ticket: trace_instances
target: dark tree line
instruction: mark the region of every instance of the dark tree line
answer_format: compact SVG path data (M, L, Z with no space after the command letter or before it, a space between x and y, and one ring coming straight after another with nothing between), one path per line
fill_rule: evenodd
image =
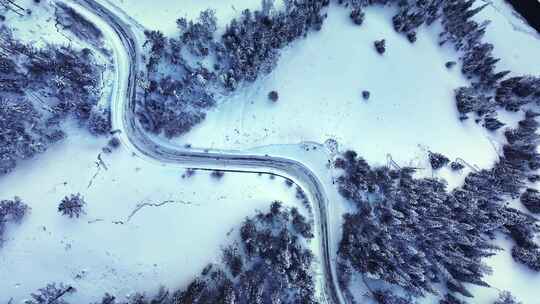
M77 50L70 47L48 45L42 48L36 48L14 39L9 28L0 25L0 176L14 170L18 161L30 158L37 154L45 151L49 146L65 137L61 123L70 117L77 120L92 133L97 135L106 134L110 129L110 120L108 111L97 108L97 103L100 96L102 66L96 63L91 50L87 49Z
M32 299L25 301L25 304L69 304L65 299L65 297L77 291L74 287L60 283L48 283L45 287L41 288L36 292L31 294Z

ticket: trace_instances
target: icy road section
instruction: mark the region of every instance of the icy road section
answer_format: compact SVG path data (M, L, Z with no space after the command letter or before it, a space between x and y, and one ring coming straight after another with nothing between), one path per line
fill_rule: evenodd
M209 262L220 262L220 248L236 241L237 229L245 217L254 215L256 210L267 210L272 200L282 200L286 206L303 206L295 197L295 188L287 186L281 178L272 179L267 175L228 173L218 180L210 176L210 172L197 171L191 178L181 178L184 170L156 165L140 159L122 147L111 154L101 154L102 164L96 157L105 143L74 127L66 140L52 148L50 152L23 163L11 176L0 183L0 191L5 199L7 194L18 194L32 209L22 225L10 226L5 243L0 252L0 301L6 304L12 296L15 303L21 303L29 294L51 282L63 282L77 288L78 292L69 298L71 303L88 303L97 301L107 291L121 298L135 292L155 293L162 284L172 290L186 286ZM64 196L78 192L82 194L87 203L85 215L78 219L63 217L57 211L58 204Z
M337 140L342 150L352 148L372 164L386 165L388 152L399 165L411 164L426 168L427 150L443 153L453 159L459 157L482 168L490 167L496 158L492 142L498 140L471 119L464 122L459 121L454 98L454 89L469 84L461 74L459 65L447 70L444 63L458 60L458 54L449 46L439 47L437 38L440 25L420 29L417 42L411 45L403 35L396 34L391 25L392 8L370 7L366 10L366 19L361 28L352 24L345 9L331 5L323 29L293 44L283 52L276 69L269 75L239 89L233 95L222 98L219 105L208 113L206 120L178 140L182 144L191 144L195 147L207 147L225 149L242 149L276 143L297 143L303 141L325 142L329 138ZM387 52L381 56L374 50L373 41L386 38ZM279 100L274 104L267 98L271 89L279 92ZM362 97L362 90L370 91L370 98L366 101Z

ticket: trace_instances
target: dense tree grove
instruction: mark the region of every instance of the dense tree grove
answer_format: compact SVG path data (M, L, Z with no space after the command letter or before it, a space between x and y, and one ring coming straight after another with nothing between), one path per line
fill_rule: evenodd
M537 189L527 188L525 192L521 195L520 200L525 207L531 212L536 214L540 213L540 193Z
M222 250L223 264L210 264L202 270L202 273L184 288L172 291L162 288L152 297L141 293L134 294L127 300L121 300L110 294L105 294L99 304L213 304L218 303L227 304L300 303L304 304L319 303L316 299L312 265L314 257L311 251L306 248L306 242L313 238L312 224L296 209L285 209L279 201L272 203L269 212L259 212L251 218L246 218L239 230L240 244L228 246ZM53 283L48 285L32 295L33 300L26 302L30 304L68 303L67 295L76 291L73 287L62 284L58 285Z
M0 25L0 38L2 42L0 48L0 175L8 173L14 169L19 160L27 159L46 150L49 146L65 137L60 123L69 117L75 118L95 134L102 134L111 130L108 116L98 119L92 114L98 111L96 104L100 96L102 67L95 62L92 52L88 49L77 50L69 47L50 45L39 49L14 39L10 29Z
M212 11L203 11L197 22L180 19L176 21L181 33L178 39L173 38L167 39L160 31L149 31L145 32L147 38L144 47L148 49L148 58L146 58L146 74L143 80L143 92L139 95L136 112L140 122L146 130L157 134L162 133L168 137L174 137L183 134L205 118L205 110L215 105L214 94L210 89L211 85L217 81L216 74L195 60L188 60L192 57L200 57L207 56L210 49L213 49L214 42L212 38L216 25L215 17Z
M0 203L0 248L4 240L4 234L8 223L13 223L17 224L20 223L28 211L29 207L20 200L22 199L16 197L12 200L1 200Z
M233 19L222 37L223 49L218 51L220 69L226 73L228 87L234 89L237 84L244 80L251 82L257 79L260 74L267 74L275 67L279 54L279 50L291 42L306 35L309 29L320 30L326 15L322 13L323 7L329 4L329 0L302 0L300 1L286 1L284 10L272 12L269 7L260 11L252 12L246 9L239 20Z
M517 111L524 105L530 103L540 104L540 77L526 76L521 76L517 77L512 77L500 82L499 86L496 89L495 99L498 105L510 111Z
M353 202L356 210L344 216L343 233L338 252L342 285L348 287L351 271L355 271L370 279L380 280L401 287L411 295L416 296L437 292L436 283L443 283L450 292L472 297L464 283L488 286L483 277L490 270L481 260L493 254L497 248L491 243L495 233L502 232L513 238L517 244L513 253L516 260L536 269L538 262L538 245L534 243L534 234L540 230L534 218L502 203L505 198L519 193L522 167L515 167L514 159L502 160L492 169L472 173L466 178L464 186L448 192L444 181L430 178L416 179L412 177L414 169L408 168L393 170L385 167L372 168L354 152L349 151L335 161L335 167L343 169L343 174L338 179L340 193Z

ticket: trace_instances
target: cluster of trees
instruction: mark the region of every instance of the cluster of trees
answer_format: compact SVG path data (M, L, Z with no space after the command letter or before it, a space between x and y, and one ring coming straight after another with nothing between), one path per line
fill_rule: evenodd
M329 0L308 0L286 1L284 10L273 10L273 1L264 0L261 9L256 11L244 10L239 18L232 20L221 37L215 37L216 27L215 14L210 10L203 11L197 21L188 21L183 18L176 20L180 33L179 38L166 38L160 31L146 31L147 39L144 46L148 51L146 62L146 73L137 107L137 114L141 123L146 130L158 134L163 133L168 137L174 137L186 133L195 125L205 119L206 110L215 105L214 96L216 92L233 91L243 82L254 82L260 75L268 73L275 68L281 49L296 39L306 36L309 30L317 30L321 28L324 18L323 8L329 4Z
M60 203L57 208L58 212L64 216L68 216L70 218L74 218L74 217L78 218L85 213L84 208L86 203L80 193L75 194L71 194L70 196L65 196Z
M326 16L323 12L323 8L329 4L329 0L302 0L298 1L286 1L284 10L272 11L271 1L265 1L262 10L253 12L249 10L245 10L240 18L231 21L221 39L221 43L217 53L221 72L226 74L226 86L230 89L234 89L242 81L254 82L262 74L266 74L273 70L277 62L280 49L297 39L305 36L310 29L320 30Z
M36 292L31 294L31 299L24 302L26 304L68 304L64 297L70 294L72 294L77 291L74 287L60 283L48 283L45 287L41 288Z
M482 88L492 88L501 79L508 74L508 71L495 73L495 64L500 60L493 57L492 53L493 45L482 41L487 26L490 22L486 21L479 23L475 21L471 18L488 5L485 5L473 8L474 1L468 0L454 0L445 2L442 9L442 23L445 30L441 34L441 43L450 42L454 45L455 49L463 52L462 61L462 71L465 76L475 81L475 86Z
M149 51L146 66L146 74L142 94L139 94L136 113L141 124L147 131L157 134L163 134L170 138L181 135L189 131L195 125L205 118L205 110L215 105L214 94L211 89L212 84L216 82L216 74L199 63L192 64L186 60L188 49L195 53L205 48L202 42L206 40L194 35L208 31L200 28L212 27L209 21L200 21L196 23L191 22L185 26L184 33L180 39L166 39L160 31L149 31L145 32L147 39L145 46ZM213 15L202 12L201 19L206 20ZM192 38L193 43L181 41Z
M385 167L373 169L353 151L349 151L335 161L335 167L343 169L343 174L337 179L340 193L354 203L355 211L345 215L342 236L338 252L339 261L340 283L346 291L349 286L352 274L356 272L368 279L382 281L401 288L410 296L414 297L438 292L437 284L442 283L451 293L472 297L464 283L488 286L483 278L490 270L483 262L483 258L493 255L498 248L491 243L495 233L501 232L513 238L516 244L512 253L515 259L535 270L539 269L540 257L538 245L534 243L534 236L540 229L535 218L505 205L503 199L519 193L524 175L516 165L515 159L502 160L492 169L472 173L467 177L463 186L448 192L444 181L430 178L416 179L412 177L415 169L407 168L393 170ZM411 303L407 302L386 302L379 299L379 303ZM372 291L374 299L381 297Z
M270 212L258 213L255 217L246 219L240 230L241 244L236 247L227 247L223 252L223 268L218 265L211 265L205 268L201 276L197 278L184 289L174 293L170 299L178 303L316 303L311 265L313 260L313 255L309 249L305 248L305 242L313 237L312 226L297 209L285 210L279 201L271 204Z
M509 111L518 111L523 106L530 103L540 104L540 77L526 76L519 76L517 77L512 77L500 82L496 89L495 100L498 105Z
M447 165L450 161L447 157L439 153L429 151L429 159L431 166L434 170L437 170Z
M404 33L412 44L416 41L416 34L417 28L424 24L430 25L441 16L441 11L440 9L445 1L441 0L433 0L429 1L405 1L399 5L399 11L392 19L394 29L399 33Z
M77 50L69 47L50 45L39 49L14 39L10 29L4 26L0 26L0 112L0 175L8 173L16 167L17 161L29 158L46 150L49 146L65 137L61 124L66 118L71 117L76 119L91 132L98 135L110 132L110 118L107 112L97 107L101 86L100 80L103 67L95 62L92 52L88 49Z
M12 171L17 165L17 161L30 158L39 153L43 152L52 143L63 138L64 134L61 130L52 128L47 128L42 121L42 116L29 101L25 100L14 101L0 98L0 175L6 174Z
M163 288L155 295L151 297L141 293L131 296L127 301L121 300L110 294L106 294L98 304L188 304L197 303L202 304L229 303L249 304L264 303L316 303L314 280L312 273L313 254L306 246L306 242L313 237L312 224L296 209L285 209L280 202L272 202L269 212L260 212L244 221L240 229L240 244L227 247L222 252L223 264L211 264L204 268L201 274L184 288L172 292ZM28 304L68 303L65 297L74 292L75 288L62 284L50 284L34 294Z
M473 8L474 1L468 0L446 1L442 9L442 23L445 30L441 34L441 44L448 42L452 43L457 51L462 52L462 73L473 82L470 86L456 89L456 96L457 108L461 115L459 119L467 119L469 113L474 113L479 117L477 121L484 120L483 126L489 130L494 131L504 126L496 117L496 104L493 97L493 92L503 78L507 75L509 71L496 72L496 63L500 60L492 55L494 45L482 41L489 21L479 23L471 18L481 11L487 4Z
M0 248L4 240L3 236L7 227L7 223L13 223L17 224L20 223L28 211L29 207L20 200L22 199L16 197L12 200L1 200L0 203Z

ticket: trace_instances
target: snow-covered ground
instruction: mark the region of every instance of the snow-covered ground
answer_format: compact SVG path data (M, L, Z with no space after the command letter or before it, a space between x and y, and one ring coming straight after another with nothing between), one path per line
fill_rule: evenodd
M76 302L87 302L98 299L106 291L122 296L137 291L155 292L161 283L172 289L183 287L200 272L207 263L220 261L220 248L235 241L238 227L246 216L254 215L255 210L267 210L272 200L282 200L286 205L302 205L295 197L295 188L287 186L281 178L270 179L268 175L226 173L220 181L210 176L210 172L199 171L190 178L182 178L183 169L164 167L141 160L122 148L110 154L100 153L104 164L98 168L98 155L105 142L75 128L67 139L36 159L21 164L14 173L0 182L0 192L3 200L18 194L32 209L22 225L12 225L7 232L7 240L0 252L0 302L5 303L12 296L17 304L32 292L52 281L72 284L79 291L71 298ZM86 214L77 220L63 217L56 211L61 198L72 193L82 193L87 203ZM146 205L139 209L140 204L162 204L161 206Z
M74 285L79 290L72 299L82 302L95 299L105 292L126 295L135 291L154 292L161 283L170 288L184 287L208 262L219 260L219 247L234 241L235 229L244 217L254 214L256 209L265 209L273 199L298 206L294 188L288 188L282 179L252 174L227 174L220 180L211 179L208 172L198 172L191 178L182 178L183 171L178 168L163 167L140 159L122 147L111 154L100 153L103 162L100 166L97 157L105 143L72 126L68 139L37 158L20 164L14 173L0 181L0 200L19 195L33 209L22 225L9 227L8 240L0 251L0 273L9 274L0 276L0 301L7 302L12 296L17 304L31 292L51 281L60 281ZM378 7L367 8L364 26L352 26L346 9L331 7L323 30L293 44L284 51L276 69L270 74L222 99L204 122L177 142L203 148L248 149L265 146L258 151L308 160L311 156L319 174L325 170L324 154L299 150L287 151L272 144L294 144L304 141L323 143L328 139L337 140L340 150L354 149L373 165L386 165L388 153L400 165L422 166L424 175L432 174L427 168L427 151L440 152L453 159L460 158L481 168L490 167L496 159L500 139L472 121L459 122L452 90L467 83L456 66L449 70L444 67L445 62L459 58L449 46L439 47L437 43L438 27L420 28L417 43L411 44L391 28L391 11ZM492 20L485 38L495 44L495 55L502 58L498 67L512 70L515 75L526 73L540 74L540 68L530 62L540 51L539 36L509 12L503 0L498 0L476 17ZM233 0L164 1L110 0L144 26L175 36L177 17L195 18L205 8L215 8L221 28L244 8L259 8L259 1ZM508 241L498 239L505 251L488 260L495 272L486 280L496 288L511 291L526 304L538 301L533 287L540 284L540 277L512 261ZM22 39L40 39L48 42L69 43L67 39L58 33L44 13L33 15L40 20L31 31L22 25L16 34ZM63 218L57 212L56 207L64 195L81 192L87 202L87 214L79 219ZM327 193L334 204L331 209L332 221L339 221L347 206L336 192ZM474 303L488 303L496 296L497 290L471 287L475 294ZM373 40L386 39L387 52L381 57L373 50ZM444 170L439 174L455 186L463 176ZM279 102L271 103L266 96L271 89L279 92ZM334 223L332 237L336 244L340 235L339 226ZM369 90L372 96L366 102L361 95L362 90ZM515 122L516 115L503 115L504 121ZM331 188L330 172L326 172L324 181ZM160 206L140 205L165 203Z
M460 122L456 111L453 89L467 84L458 65L449 71L444 65L448 61L457 61L458 55L449 47L439 47L437 43L438 27L420 28L416 44L409 43L404 36L394 32L391 25L391 9L375 7L367 8L365 23L360 27L352 25L345 9L331 6L323 29L292 45L284 51L276 69L270 74L220 100L220 105L209 113L207 119L178 141L198 147L240 149L276 143L297 143L303 141L323 142L330 138L338 141L341 150L352 148L373 164L386 165L388 152L399 165L410 164L426 168L427 150L443 153L452 159L460 157L480 167L489 167L497 157L491 142L497 139L472 120ZM387 52L382 56L374 51L373 41L386 38ZM279 100L273 104L266 96L272 90L279 92ZM371 91L371 97L366 102L361 95L363 90Z
M14 36L24 41L31 42L37 47L41 47L50 44L69 44L70 40L69 36L62 32L57 30L55 26L54 13L54 6L50 5L51 1L47 0L40 4L36 4L33 0L22 0L14 2L23 8L31 11L31 14L17 10L19 13L23 13L23 18L12 12L5 14L6 18L5 22L15 29L14 32Z

